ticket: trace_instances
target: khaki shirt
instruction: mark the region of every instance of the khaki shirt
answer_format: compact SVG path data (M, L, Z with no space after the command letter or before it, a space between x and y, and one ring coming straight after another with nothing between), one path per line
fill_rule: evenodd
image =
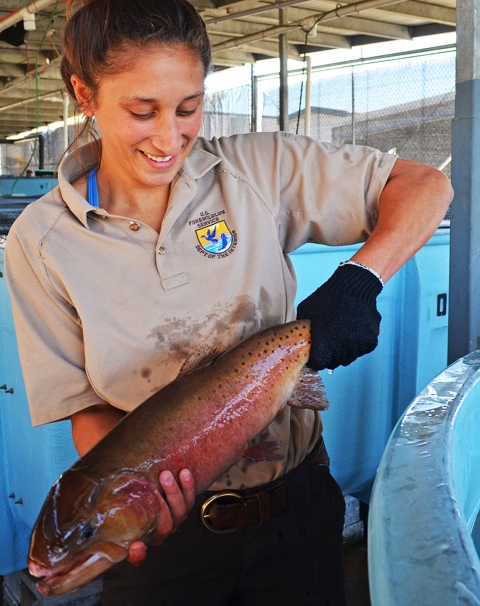
M59 169L59 187L28 206L15 222L7 238L5 262L21 359L33 425L38 425L62 419L89 406L105 403L129 412L176 377L185 360L196 351L208 347L223 351L265 327L294 320L295 274L287 254L307 242L340 245L364 241L376 224L379 198L396 158L367 147L325 145L309 138L279 133L259 133L209 140L199 139L172 185L168 208L159 234L148 225L92 207L70 184L95 165L91 144L80 149L80 163L75 154L65 157ZM213 489L250 487L272 481L301 462L321 434L320 414L287 408L261 435L263 440L279 440L285 460L272 462L241 461L215 483Z

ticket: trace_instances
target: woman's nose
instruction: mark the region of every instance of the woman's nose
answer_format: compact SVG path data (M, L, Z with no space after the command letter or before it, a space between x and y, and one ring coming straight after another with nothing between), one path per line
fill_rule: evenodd
M163 116L157 120L151 136L152 143L162 152L166 155L173 155L180 150L182 138L176 116Z

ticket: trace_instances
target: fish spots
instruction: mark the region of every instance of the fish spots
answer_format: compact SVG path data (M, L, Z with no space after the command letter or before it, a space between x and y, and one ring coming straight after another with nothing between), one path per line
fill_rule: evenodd
M353 162L349 153L348 152L344 152L343 156L344 160L350 163L354 163Z

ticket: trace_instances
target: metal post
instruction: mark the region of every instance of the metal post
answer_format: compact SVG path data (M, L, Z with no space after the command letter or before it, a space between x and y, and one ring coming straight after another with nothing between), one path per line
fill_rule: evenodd
M303 55L307 65L306 74L305 99L305 118L304 129L305 135L310 136L311 126L311 57L307 55Z
M256 119L255 132L263 132L263 118L264 96L264 92L261 86L258 85L258 76L257 79L256 112Z
M45 145L46 137L43 133L39 133L36 135L38 139L38 145L39 157L38 161L39 169L44 169L45 157Z
M351 119L352 137L352 144L355 145L356 143L356 135L355 112L355 84L354 71L354 67L352 64L351 75L351 87L352 97L351 101L352 113Z
M455 116L452 127L452 183L456 193L451 208L451 232L450 287L448 357L450 363L479 347L480 323L480 156L480 84L480 0L457 0L457 26L456 95Z
M63 147L65 152L69 146L68 129L68 116L69 100L69 96L65 91L63 94L63 122L64 120L63 129Z
M288 34L281 34L279 38L280 76L280 99L279 122L279 127L280 131L289 132L288 101ZM279 15L280 25L286 25L288 22L287 9L279 9Z
M250 132L257 132L258 114L258 77L254 75L254 67L252 63L251 68L251 115Z

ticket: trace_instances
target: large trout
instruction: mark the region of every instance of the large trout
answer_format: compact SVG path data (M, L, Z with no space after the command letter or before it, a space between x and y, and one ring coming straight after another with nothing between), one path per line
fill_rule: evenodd
M129 413L96 445L59 478L50 490L33 530L28 563L31 575L44 578L36 586L46 595L70 592L91 581L127 556L129 545L136 540L146 541L157 525L159 503L155 492L159 490L158 475L163 470L170 470L176 479L181 468L189 468L193 474L197 493L203 492L224 472L245 455L259 458L278 457L272 453L272 443L265 443L264 452L259 456L259 443L249 450L248 443L273 421L286 404L321 410L327 406L318 374L303 368L309 357L311 336L309 320L301 320L264 330L223 354L211 365L181 376Z

